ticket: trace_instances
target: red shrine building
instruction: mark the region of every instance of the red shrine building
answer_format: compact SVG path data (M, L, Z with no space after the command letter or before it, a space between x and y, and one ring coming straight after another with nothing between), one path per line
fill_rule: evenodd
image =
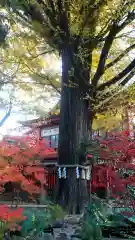
M50 177L50 179L51 183L53 179L53 186L55 183L56 172L57 158L57 152L59 136L59 126L60 118L59 111L57 114L56 112L54 113L51 112L46 118L39 118L31 120L25 121L21 121L20 123L22 124L23 128L27 128L31 129L25 134L32 136L31 135L35 137L37 140L37 141L41 139L42 138L46 140L49 145L50 148L54 149L54 151L52 151L46 155L44 157L44 165L49 169L55 173L55 176L51 174ZM97 187L100 188L101 193L102 191L104 192L107 186L106 185L106 180L107 174L104 174L105 177L104 182L101 183L99 178L98 171L102 165L101 163L96 165L93 170L93 174L92 179L93 179L92 183L92 187L94 192L96 191ZM126 123L126 126L128 126L130 130L132 125L129 120L127 125ZM106 165L104 169L106 173Z
M59 134L59 114L50 114L49 117L44 119L42 118L35 119L22 122L20 122L24 128L26 127L32 129L26 134L33 135L34 135L37 140L37 141L42 138L46 140L49 145L49 147L55 150L53 153L53 151L49 153L45 157L45 163L48 164L52 164L57 162L57 156L56 154L58 146Z
M26 121L20 122L24 128L26 127L31 129L29 132L29 134L36 135L34 136L38 139L43 138L48 142L50 148L57 150L54 152L50 152L50 154L46 155L44 159L46 160L44 161L46 165L56 165L57 163L57 152L59 136L59 127L60 117L59 110L55 109L56 110L55 112L51 112L48 116L48 118L40 118ZM127 113L128 117L124 119L123 125L126 130L129 130L131 138L132 137L134 137L134 130L133 119L135 115L134 114L134 106L132 106L132 107ZM101 165L100 163L100 165L99 168Z

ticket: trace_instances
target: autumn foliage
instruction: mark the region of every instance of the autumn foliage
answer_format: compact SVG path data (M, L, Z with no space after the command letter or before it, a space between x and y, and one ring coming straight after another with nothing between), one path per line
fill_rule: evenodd
M21 189L28 192L30 195L41 192L40 191L40 185L46 185L47 183L45 176L47 172L46 168L41 167L41 163L46 155L47 155L54 152L54 150L50 148L49 147L47 143L43 140L37 141L34 137L24 136L26 137L16 138L12 138L13 141L11 142L4 140L0 142L0 181L1 191L4 191L4 187L5 183L10 182L19 184ZM35 183L39 183L38 185Z
M9 229L13 231L13 230L17 230L19 231L21 230L21 226L18 225L19 222L20 224L20 222L25 220L26 218L26 216L23 216L23 208L11 209L7 206L9 205L1 205L0 208L0 225L1 229L2 227L6 229Z
M47 182L47 178L45 177L47 174L47 170L41 166L41 164L45 157L56 152L47 145L49 144L43 140L38 141L33 137L27 136L18 138L12 137L12 141L4 140L0 141L0 190L2 194L5 190L4 185L9 182L13 184L15 189L23 190L29 194L32 199L34 194L39 194L41 191L41 185L45 187L48 183ZM0 219L1 229L20 230L20 226L18 225L20 221L24 221L26 217L23 214L23 208L10 209L7 205L0 205Z
M98 164L93 168L92 175L92 186L94 192L97 188L101 188L101 187L106 189L109 188L112 197L117 198L123 198L124 195L125 197L125 191L127 194L128 190L128 186L134 187L135 185L135 140L131 140L129 136L128 131L123 131L125 132L116 133L111 136L108 138L103 140L102 138L98 137L97 136L97 140L100 146L101 146L100 151L100 160L103 160L102 164ZM133 172L129 174L129 171Z

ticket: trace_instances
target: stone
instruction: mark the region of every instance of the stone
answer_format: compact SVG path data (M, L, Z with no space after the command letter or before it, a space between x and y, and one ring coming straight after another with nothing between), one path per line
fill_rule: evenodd
M71 240L81 240L81 238L73 237L71 237Z
M80 235L78 234L74 234L72 235L71 236L71 240L78 240L82 239Z
M64 220L59 220L55 222L52 227L55 228L62 228L65 223Z
M62 232L60 233L59 234L55 239L56 240L70 240L67 234L63 232L62 234Z
M44 233L41 239L41 236L40 239L42 240L54 240L54 238L52 234L50 233Z
M54 240L81 240L80 236L79 238L79 232L78 234L80 227L80 218L83 216L79 215L68 215L62 220L58 220L54 223L52 227L53 227L54 236Z
M71 225L78 224L79 224L80 220L82 216L83 215L74 215L70 216L72 215L67 215L64 220L65 221L69 223L67 224L73 224Z

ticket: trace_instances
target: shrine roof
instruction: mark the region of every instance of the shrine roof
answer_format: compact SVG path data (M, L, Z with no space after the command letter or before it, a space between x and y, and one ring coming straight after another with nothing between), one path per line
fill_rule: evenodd
M24 121L20 121L18 122L24 126L33 127L33 126L36 127L42 127L44 125L54 125L55 123L58 124L59 122L59 117L60 113L59 111L60 107L60 103L59 102L53 107L55 108L52 108L50 112L45 115L47 116L37 118L30 120Z
M20 121L18 122L24 126L27 126L32 127L30 126L42 127L44 125L49 125L47 126L57 124L59 123L59 114L51 114L46 117L43 117L35 119L24 121Z

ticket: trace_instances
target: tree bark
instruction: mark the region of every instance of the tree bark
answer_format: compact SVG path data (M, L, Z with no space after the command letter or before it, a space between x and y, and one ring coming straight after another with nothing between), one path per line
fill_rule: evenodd
M83 81L82 77L85 78L85 82L89 82L89 74L90 70L88 61L82 63L79 59L76 58L74 64L72 61L74 53L67 47L62 54L62 83L61 98L60 119L59 140L58 157L59 165L72 165L71 169L67 167L67 179L59 179L58 184L57 199L65 205L70 213L76 213L81 211L86 203L88 199L89 195L87 188L87 179L81 179L81 175L78 180L76 177L76 168L73 166L76 164L84 164L79 161L85 161L85 157L80 159L78 152L79 147L82 141L88 138L90 128L92 123L90 114L89 109L89 104L87 99L84 99L86 91L86 86ZM73 73L71 76L71 71Z

